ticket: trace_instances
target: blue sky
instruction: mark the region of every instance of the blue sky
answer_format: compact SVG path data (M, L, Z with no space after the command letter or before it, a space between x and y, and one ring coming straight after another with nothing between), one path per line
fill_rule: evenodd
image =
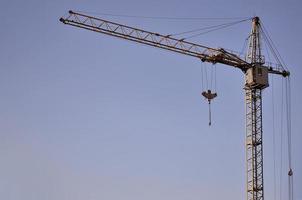
M245 147L243 74L235 68L217 64L217 88L218 96L213 103L213 126L208 127L208 104L201 96L201 62L197 59L66 26L57 20L71 9L83 11L133 15L185 17L248 17L256 15L260 17L292 74L292 126L295 199L302 200L302 166L301 153L300 115L302 109L300 53L302 49L301 4L298 0L281 1L222 0L186 1L106 0L96 1L70 0L36 1L1 0L0 12L1 22L0 37L0 96L0 198L10 200L70 200L95 199L118 200L153 200L241 199L245 199ZM264 121L265 199L274 199L273 141L272 104L275 108L276 170L276 195L279 200L281 186L282 198L286 199L287 177L286 134L281 145L280 133L282 77L273 77L273 86L264 91L263 113ZM223 47L239 51L250 31L250 21L237 26L191 39L195 42L213 47ZM175 33L219 23L215 21L174 21L119 18L108 18L130 25L165 34ZM211 64L204 64L203 68L210 68Z

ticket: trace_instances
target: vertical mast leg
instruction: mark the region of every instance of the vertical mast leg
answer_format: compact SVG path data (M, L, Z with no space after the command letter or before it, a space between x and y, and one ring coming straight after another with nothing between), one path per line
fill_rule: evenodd
M247 200L263 200L263 155L262 132L262 100L261 89L251 88L245 88L246 112L246 158L247 164L246 168L247 172Z

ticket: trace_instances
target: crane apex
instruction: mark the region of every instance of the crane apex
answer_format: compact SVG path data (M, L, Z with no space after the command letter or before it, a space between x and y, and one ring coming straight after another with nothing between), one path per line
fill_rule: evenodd
M260 20L261 19L257 16L252 19L252 20L256 22L257 24Z
M65 23L64 17L63 19L62 16L59 20L60 22Z

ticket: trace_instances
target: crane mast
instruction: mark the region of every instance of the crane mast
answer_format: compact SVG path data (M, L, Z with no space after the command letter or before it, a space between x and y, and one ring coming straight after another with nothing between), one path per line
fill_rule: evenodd
M69 16L65 18L59 18L62 23L84 29L128 40L167 50L195 57L201 59L201 61L215 64L218 63L237 68L241 70L245 76L245 84L244 88L245 92L246 126L246 180L247 200L264 200L263 185L263 149L262 136L263 132L262 125L262 90L269 86L268 81L268 73L275 74L285 77L290 75L289 71L284 70L281 66L265 63L264 57L261 53L260 22L258 17L252 18L252 29L249 38L249 46L246 58L242 58L234 52L228 51L222 48L213 48L179 39L174 38L169 35L164 35L124 25L73 11L69 11Z
M262 90L268 86L268 77L266 69L262 65L264 64L264 60L261 54L261 47L259 29L260 24L259 22L259 18L255 17L252 22L252 29L251 34L249 38L249 47L247 55L248 58L253 67L248 70L246 74L245 94L246 114L246 169L247 179L246 177L247 200L263 200L263 154L263 149L262 136L263 132L262 127Z

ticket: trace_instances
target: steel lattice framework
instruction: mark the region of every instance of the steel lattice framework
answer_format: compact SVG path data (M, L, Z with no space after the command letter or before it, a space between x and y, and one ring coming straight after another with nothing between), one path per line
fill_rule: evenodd
M219 63L240 69L244 73L246 81L245 84L246 123L246 152L247 196L247 200L263 200L264 196L263 187L264 189L263 178L263 147L262 136L263 132L262 127L262 90L268 86L268 73L281 75L285 78L291 74L282 68L282 66L266 63L261 53L260 23L258 17L254 17L252 21L252 31L249 40L249 47L247 55L244 59L234 52L220 48L213 48L179 39L174 38L169 35L164 35L124 25L106 20L72 11L69 11L69 16L65 18L60 18L60 21L65 24L84 29L144 44L195 57L200 59L204 62L208 62L214 64Z
M262 131L262 93L261 89L256 89L246 88L245 92L246 112L246 153L247 187L247 200L263 200L263 154Z
M263 181L263 149L262 136L263 132L262 127L262 90L268 86L268 82L265 84L249 84L248 76L246 75L245 99L246 105L246 165L247 183L246 187L247 191L247 200L263 200L264 196L263 191L264 182ZM255 77L257 76L258 70L263 70L262 66L264 63L264 59L261 53L260 23L259 18L255 17L252 22L252 28L251 33L249 39L249 46L247 56L249 60L254 66L253 72L252 72ZM253 80L252 80L252 82L258 82Z
M232 66L240 69L244 72L253 66L242 58L234 52L220 48L214 48L186 41L187 40L173 38L169 35L164 35L157 33L144 30L124 25L99 18L72 11L69 11L69 16L65 18L60 18L60 21L65 24L84 29L112 36L155 47L160 48L179 53L199 58L204 62L209 62L214 64L219 63L224 64L228 66ZM276 64L266 63L269 73L278 74L285 76L289 75L288 71L283 70L282 67Z

